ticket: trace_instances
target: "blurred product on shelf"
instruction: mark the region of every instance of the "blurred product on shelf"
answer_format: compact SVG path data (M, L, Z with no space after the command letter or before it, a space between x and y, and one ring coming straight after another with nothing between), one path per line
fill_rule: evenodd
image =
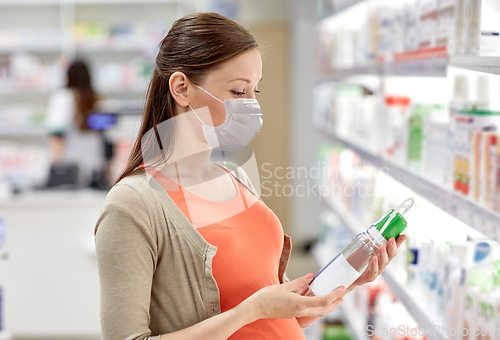
M399 1L365 0L358 6L353 6L333 15L328 14L348 6L344 3L340 5L323 6L325 13L319 15L324 18L320 24L316 60L320 71L327 72L384 63L391 63L406 60L441 58L451 55L465 55L500 56L500 14L489 4L480 0L409 0Z
M116 24L115 25L98 22L76 22L73 28L73 37L76 47L97 48L109 47L131 49L144 49L147 51L150 47L158 44L166 33L165 28L170 27L172 23L158 22L136 22Z
M24 52L17 52L10 55L0 55L0 92L13 93L17 91L23 91L36 90L49 91L61 85L64 78L63 73L63 68L60 62L56 60L50 61L43 61L37 56Z
M48 146L44 145L27 145L23 143L15 142L0 142L0 200L5 200L9 198L13 192L18 192L28 188L44 186L47 179L50 160L50 151Z
M35 91L48 92L58 88L63 85L64 79L65 62L61 59L50 61L44 61L38 56L24 52L20 52L5 56L0 56L0 93L14 93L17 91ZM124 91L133 91L141 93L145 91L152 71L152 62L147 58L140 56L136 56L125 62L103 62L98 64L91 70L95 83L96 89L105 94L113 92Z

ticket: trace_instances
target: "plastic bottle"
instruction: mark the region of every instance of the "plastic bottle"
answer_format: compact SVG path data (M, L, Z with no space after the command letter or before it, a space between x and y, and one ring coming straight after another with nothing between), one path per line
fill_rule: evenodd
M326 295L339 286L349 287L366 269L372 257L375 256L379 248L387 245L387 240L393 237L397 238L407 225L407 221L403 218L403 214L407 212L413 204L414 200L411 198L405 201L395 210L392 209L365 231L356 236L340 253L318 272L311 282L310 287L313 293L318 296ZM405 209L402 213L398 212L403 208Z
M467 331L465 334L464 339L471 340L476 340L476 335L474 331L476 330L478 323L479 305L478 301L479 295L479 287L481 284L482 276L480 271L476 270L472 270L467 273L465 296L465 308L463 326Z
M491 290L487 298L488 302L489 316L487 326L489 333L490 340L500 340L500 260L494 260L493 263L496 269L496 273L493 275L492 284Z
M468 16L468 40L467 38L468 54L471 55L479 55L480 49L481 27L481 12L482 0L468 0L469 4L469 7L467 12Z
M446 296L445 319L447 328L457 330L456 332L450 332L450 339L457 340L462 338L461 334L458 330L463 328L464 311L465 307L464 303L466 268L472 264L473 256L473 242L465 242L463 243L451 243L449 246L449 255L447 263L448 279L446 285Z
M483 326L483 321L481 313L481 304L482 292L488 291L485 287L491 279L495 271L493 267L472 267L467 273L465 301L464 328L467 329L467 336L464 336L464 339L471 340L477 340L482 339L481 333L481 329Z
M448 142L448 155L446 161L446 168L444 181L447 188L461 191L461 186L462 181L461 177L463 172L461 168L463 154L461 150L463 149L464 139L466 136L463 131L458 131L455 122L456 113L460 110L471 110L473 107L473 103L471 99L470 82L470 78L465 75L457 75L454 79L453 97L449 106L449 126L447 142Z

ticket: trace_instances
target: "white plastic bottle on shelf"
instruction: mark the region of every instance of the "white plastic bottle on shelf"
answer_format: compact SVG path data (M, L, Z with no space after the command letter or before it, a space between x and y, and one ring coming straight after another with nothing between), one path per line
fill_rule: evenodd
M468 29L467 50L469 55L479 55L480 49L481 27L481 12L482 0L468 0L469 3L467 12L468 16Z
M484 278L483 270L479 268L475 268L468 270L466 280L465 297L465 308L463 324L463 328L468 331L463 333L466 334L463 339L470 340L478 340L475 331L479 324L479 316L480 306L479 302L480 296L480 287Z
M447 259L447 267L448 279L445 285L445 293L446 297L444 318L445 326L449 329L460 330L463 328L463 324L465 304L465 290L466 268L472 264L473 256L473 246L472 242L464 242L462 243L453 243L449 244L449 255ZM460 340L462 337L460 332L456 332L449 335L451 340Z
M480 49L480 56L500 56L500 14L487 2L482 3L481 16L481 26Z
M475 104L476 110L483 111L491 111L500 112L500 99L499 95L500 87L499 80L497 76L484 74L478 76L477 79L476 93Z
M318 296L323 296L340 286L349 287L367 268L373 256L375 256L380 248L387 245L387 241L392 237L397 238L402 231L406 228L407 222L403 216L413 205L413 199L410 198L402 203L396 210L391 209L388 213L383 216L369 228L355 237L350 244L345 247L342 251L317 273L311 282L310 287L313 293ZM404 209L403 213L398 212L402 209Z
M448 53L451 55L463 55L465 51L465 38L466 30L465 30L466 0L442 0L439 2L438 23L438 28L437 45L443 45L447 46Z
M473 106L473 102L471 98L470 83L470 78L465 75L457 75L454 79L453 96L449 106L449 112L448 149L448 156L446 162L446 168L444 181L445 185L448 189L453 189L456 191L461 191L461 187L463 171L463 167L464 149L467 145L467 131L463 130L460 126L456 124L456 117L459 110L472 110Z
M490 312L491 318L489 319L488 328L493 330L493 335L490 340L500 340L500 278L500 259L492 262L493 263L497 271L493 276L492 284L492 288L489 295L488 300L490 304Z
M444 312L445 298L445 290L444 286L445 284L445 262L443 245L437 244L435 248L435 253L434 260L436 263L436 283L435 298L433 301L436 315L442 316Z
M485 278L480 287L479 304L479 308L477 328L479 330L477 338L481 340L491 340L490 334L488 334L488 327L490 323L490 317L489 300L490 294L492 287L493 276L496 271L493 267L489 275L485 274Z

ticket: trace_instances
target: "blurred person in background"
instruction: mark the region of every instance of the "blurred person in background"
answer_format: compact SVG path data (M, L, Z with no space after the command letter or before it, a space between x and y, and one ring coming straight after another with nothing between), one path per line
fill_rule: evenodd
M87 119L93 112L97 97L92 87L89 71L85 62L76 60L70 66L67 71L67 82L65 87L57 90L51 94L48 103L46 119L46 125L51 136L52 165L49 186L57 185L59 181L65 185L69 181L75 181L77 186L96 186L96 182L104 176L105 160L104 142L100 132L91 130L87 123ZM56 180L52 179L59 173L71 178Z

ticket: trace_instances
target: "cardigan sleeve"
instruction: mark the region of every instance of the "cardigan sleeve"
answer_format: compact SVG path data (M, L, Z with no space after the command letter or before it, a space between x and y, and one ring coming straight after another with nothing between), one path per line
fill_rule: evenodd
M96 252L100 283L101 305L101 327L103 340L160 340L160 335L152 336L149 326L150 318L150 305L152 281L158 256L156 234L151 224L147 207L139 194L132 187L125 184L118 184L111 189L107 197L94 231L95 235Z

